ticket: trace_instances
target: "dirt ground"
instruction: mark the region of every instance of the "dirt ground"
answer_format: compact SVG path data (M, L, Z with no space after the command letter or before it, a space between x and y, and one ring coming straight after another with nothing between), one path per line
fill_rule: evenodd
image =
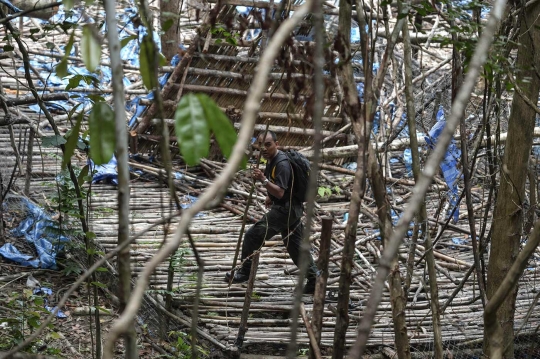
M46 302L49 307L54 307L64 293L76 281L76 276L67 276L60 271L42 270L37 270L8 263L4 259L0 264L0 342L0 351L6 352L34 331L50 313L44 308ZM90 358L96 341L94 316L88 315L89 293L85 284L75 292L61 309L66 317L62 318L55 318L51 324L40 337L23 351L27 352L54 355L59 357L82 358ZM113 321L118 315L118 311L106 296L99 295L99 306L103 309L100 314L100 324L102 328L102 332L105 336ZM162 357L164 353L153 347L160 344L154 340L141 340L139 344L139 353L141 358L153 358ZM34 290L27 285L30 277L39 282L39 286L52 289L52 296L44 293L33 294ZM116 352L120 358L123 351L123 346L121 340L117 347ZM148 339L142 332L139 338Z

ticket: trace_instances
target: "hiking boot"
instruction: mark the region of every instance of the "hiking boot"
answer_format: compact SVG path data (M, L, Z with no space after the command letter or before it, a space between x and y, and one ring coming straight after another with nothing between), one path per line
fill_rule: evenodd
M303 294L309 295L314 294L315 290L316 283L316 279L314 278L309 278L307 282L303 289Z
M233 278L232 277L232 283L242 283L248 281L249 277L249 270L244 270L246 269L242 268L241 269L235 272ZM231 282L231 273L227 272L225 276L225 280L228 284L229 283Z

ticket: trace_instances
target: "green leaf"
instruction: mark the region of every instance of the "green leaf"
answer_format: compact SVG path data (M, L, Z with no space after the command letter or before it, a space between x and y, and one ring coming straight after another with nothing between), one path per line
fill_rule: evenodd
M83 117L82 113L78 116L77 121L68 138L65 146L65 150L63 156L62 169L65 169L71 158L73 154L79 139L79 135L81 124Z
M3 49L6 52L13 51L14 49L15 48L11 45L5 45L4 44Z
M89 165L87 165L83 167L77 178L77 180L79 187L84 183L85 179L85 178L88 174L89 169Z
M69 55L73 46L74 42L74 30L71 34L67 44L65 48L65 54L59 64L56 68L56 72L58 76L62 78L67 76L68 75L67 66L67 58Z
M108 269L104 267L98 267L96 270L96 272L108 272Z
M235 46L237 46L237 42L236 39L235 39L231 37L227 37L226 39L226 43L227 42L232 45Z
M130 41L135 40L138 38L136 35L132 35L125 38L121 39L121 48L125 47Z
M63 58L56 67L55 70L57 75L61 78L68 76L67 65L67 59ZM70 89L66 88L66 91Z
M30 326L34 328L39 328L40 324L39 317L29 317L27 321Z
M104 284L100 282L94 282L96 281L92 282L91 283L91 284L97 287L102 288L106 288L108 287Z
M88 85L93 84L91 83L96 80L92 76L76 74L71 79L70 77L68 86L66 86L66 91L71 90L69 89L75 88L79 86L81 81L83 81ZM94 95L96 94L91 94Z
M61 337L62 336L58 333L53 331L51 332L50 333L50 337L53 339L60 339Z
M191 93L182 97L178 105L174 116L175 124L175 129L180 149L184 159L188 165L195 165L199 163L200 159L207 156L209 152L210 136L210 131L209 127L203 106L196 95Z
M35 298L34 296L33 303L37 306L42 306L44 302L44 301L43 297L37 296Z
M166 66L167 64L167 58L161 53L158 54L159 60L159 66Z
M92 30L90 27L91 25L88 24L83 26L83 29L81 43L81 52L84 63L90 72L94 72L99 65L101 57L101 46L98 40L96 39Z
M106 102L97 102L94 106L88 118L90 133L90 156L96 165L102 165L108 163L111 159L113 155L115 147L115 133L114 112Z
M171 27L174 24L174 20L173 19L170 19L166 20L162 27L162 31L165 32L167 32ZM163 14L162 15L163 17Z
M67 142L66 140L63 136L59 135L54 135L56 136L52 136L42 137L42 146L45 147L56 147L64 144Z
M157 87L157 76L155 66L154 67L155 62L154 58L155 54L155 45L151 37L147 35L145 35L141 44L140 49L139 59L140 65L140 71L143 83L148 90L151 90Z
M95 239L96 238L96 234L93 232L90 231L85 233L87 238L91 240Z
M230 120L226 115L209 96L202 94L196 94L204 110L206 119L207 119L210 129L214 134L221 150L224 156L228 158L230 157L233 148L237 140L237 134ZM243 163L241 167L245 167L245 163Z
M64 0L62 1L65 8L65 10L71 10L73 8L74 4L74 0Z

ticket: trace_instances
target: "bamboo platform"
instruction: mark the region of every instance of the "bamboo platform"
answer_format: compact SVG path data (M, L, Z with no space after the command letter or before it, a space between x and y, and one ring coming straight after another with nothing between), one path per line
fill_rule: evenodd
M190 227L198 252L205 263L202 289L200 298L198 326L226 347L232 346L236 338L244 299L245 286L234 284L229 288L223 276L231 269L235 246L241 227L240 216L223 207L202 213L194 219ZM283 247L280 237L276 236L266 243L263 249L253 295L244 347L256 346L264 344L285 345L290 337L289 328L296 268ZM446 350L455 351L478 345L483 336L482 306L473 274L442 315L442 331ZM380 241L376 237L376 224L364 215L360 219L357 236L358 241L351 295L349 330L346 339L349 346L356 339L356 329L368 296L378 257L382 249ZM464 215L452 229L447 229L435 249L441 307L460 283L473 261L471 248L467 241L461 244L453 243L452 238L467 239L468 224ZM339 198L319 203L318 214L334 215L334 221L327 293L327 301L325 305L321 348L332 348L341 250L343 235L343 215L347 210L347 202ZM136 233L173 212L168 189L157 182L140 177L131 180L131 234ZM432 327L424 261L415 266L406 311L410 340L413 350L430 352L432 340ZM116 187L111 185L97 184L92 186L90 221L98 243L107 251L116 247ZM540 323L540 312L536 306L540 281L537 265L540 257L537 253L520 282L516 314L516 329L525 323L521 335L533 332ZM197 265L187 242L179 249L182 259L174 274L174 304L178 313L190 316L196 282ZM44 149L42 154L36 153L33 158L34 163L42 162L46 170L32 176L30 197L41 203L56 190L54 183L60 169L60 163L50 155L55 149ZM158 226L137 240L131 248L134 278L163 242L174 230L178 219L174 219L169 228ZM393 347L393 331L389 295L386 291L368 343L373 350L382 346ZM159 291L166 288L169 263L163 263L153 274L149 294L160 301ZM2 156L3 173L15 163L4 129L0 129L0 152L10 156ZM317 259L321 224L317 221L312 236L312 252ZM242 210L242 196L236 195L224 201ZM300 344L307 345L309 341L302 323L298 339ZM313 296L304 296L305 307L309 315L312 308ZM406 194L406 188L401 185L393 185L394 195ZM405 259L408 252L407 240L400 250L400 258ZM440 195L433 191L428 198L428 203L434 204ZM179 191L180 202L187 203L189 192ZM417 262L423 254L424 248L419 245L416 255ZM234 184L241 193L245 183L240 180ZM190 173L201 178L201 169L193 168ZM22 182L23 174L16 177L15 191ZM348 175L326 174L347 181ZM368 195L367 208L373 208ZM252 214L262 213L256 206ZM406 272L402 264L402 276ZM438 228L435 222L431 228Z

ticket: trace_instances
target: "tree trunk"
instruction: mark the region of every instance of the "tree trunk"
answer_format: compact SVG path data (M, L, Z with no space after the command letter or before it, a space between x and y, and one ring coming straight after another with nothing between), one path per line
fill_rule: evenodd
M163 32L161 36L162 52L169 63L173 56L178 53L178 48L180 41L179 34L180 0L160 0L161 17L160 15L161 28Z
M510 269L519 252L524 214L522 207L525 196L525 186L529 156L532 147L535 112L516 91L515 91L508 126L508 133L500 178L500 186L496 203L492 228L492 246L488 265L487 294L489 300L494 294ZM534 67L540 65L540 31L538 27L540 23L540 3L536 3L520 13L520 33L516 67L520 72L519 78L528 80L519 84L524 95L535 102L538 97L540 86L540 79ZM514 344L514 315L517 290L517 285L508 296L497 312L498 320L502 327L503 335L504 358L513 358ZM485 353L490 356L492 343L485 340Z

